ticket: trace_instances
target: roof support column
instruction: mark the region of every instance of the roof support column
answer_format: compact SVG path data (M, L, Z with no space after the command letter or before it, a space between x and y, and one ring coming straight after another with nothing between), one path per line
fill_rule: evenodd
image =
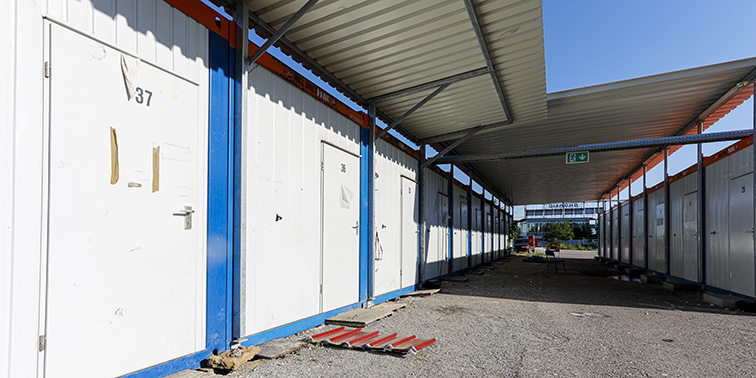
M296 13L277 31L250 57L248 58L247 62L249 70L253 69L255 61L265 53L267 49L280 39L307 11L319 1L317 0L308 0L308 2ZM248 23L249 18L248 11L245 17Z
M671 244L670 225L670 205L669 176L668 162L669 152L669 148L665 146L664 151L664 196L665 200L664 205L664 221L665 239L664 248L665 256L665 274L670 275L670 258L671 254L670 248Z
M234 17L236 46L235 55L234 88L234 155L239 157L239 161L234 161L234 172L238 171L247 159L246 143L240 142L244 140L247 128L247 92L248 74L246 59L248 55L249 11L249 4L247 0L237 1ZM241 331L244 325L241 314L246 305L245 284L245 271L243 267L245 263L245 257L243 252L245 239L241 232L241 205L239 197L234 194L233 217L234 221L233 274L233 294L232 345L240 345L242 338ZM234 173L234 192L246 190L246 183L241 179L241 175Z
M697 252L697 278L699 283L703 285L705 284L705 273L704 269L705 263L704 249L705 251L705 232L704 223L705 199L704 176L702 143L697 143L697 215L696 213L697 220L696 240ZM699 134L703 134L703 123L702 121L697 124Z
M632 176L627 176L628 184L628 207L629 205L628 214L628 234L629 238L628 241L629 259L629 263L632 268L633 262L633 249L635 241L634 242L633 232L634 222L633 217L634 211L633 213L634 208L632 200Z
M618 238L617 239L617 261L621 263L622 257L622 229L621 227L622 223L621 186L621 180L620 183L617 187L617 219L616 226Z
M371 102L368 107L368 122L367 159L367 194L368 200L367 213L367 219L368 223L366 228L368 232L366 236L368 256L367 263L367 307L371 306L374 295L374 263L375 259L374 242L374 237L376 230L374 226L375 222L375 214L374 191L375 182L374 163L375 140L376 122L376 106L374 102Z
M642 180L643 182L643 190L644 212L643 216L644 228L644 269L647 270L648 268L648 261L649 257L648 255L649 247L648 249L649 235L648 237L649 229L649 214L647 192L647 166L645 163L642 168L643 170Z
M754 153L753 166L752 166L754 173L753 175L754 179L754 199L753 203L754 209L754 216L752 217L752 221L756 222L756 144L753 148ZM756 130L756 81L753 86L753 96L752 98L754 103L753 116L753 130ZM756 272L756 232L751 231L754 238L754 271ZM756 143L756 135L754 135L753 139ZM754 276L754 280L756 280L756 274ZM753 224L756 226L756 223Z
M420 153L421 159L419 165L418 179L419 183L419 224L420 230L418 260L418 284L422 285L425 280L425 267L427 250L426 246L427 234L428 230L426 228L425 210L426 206L425 201L425 180L426 178L424 165L426 157L426 144L422 143L420 147Z

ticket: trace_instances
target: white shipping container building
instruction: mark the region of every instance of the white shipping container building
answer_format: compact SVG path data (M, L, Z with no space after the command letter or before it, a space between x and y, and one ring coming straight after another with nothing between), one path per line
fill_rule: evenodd
M425 168L425 204L420 204L420 153L389 135L369 144L367 113L352 110L270 55L263 55L243 86L236 86L234 22L197 0L94 0L26 2L18 0L0 4L0 69L1 136L0 194L0 378L41 377L162 376L199 365L200 361L235 344L255 345L321 324L326 318L354 308L369 306L417 289L422 281L462 272L481 264L481 252L499 248L490 205L436 166ZM238 100L247 97L245 123L237 123ZM497 207L497 222L506 222Z
M698 173L695 165L669 179L669 219L665 213L665 194L663 182L631 200L633 213L631 262L623 254L621 262L655 273L673 280L703 285L707 290L737 295L749 298L754 298L753 221L753 139L747 138L705 159L704 164L705 184L704 255L699 255L697 243L698 225ZM602 255L617 261L614 251L619 247L623 250L630 247L623 237L619 246L615 235L611 248L606 237L611 234L616 235L616 206L611 209L612 221L602 212L599 222L603 243L601 247ZM629 205L623 201L623 214ZM669 235L665 226L669 222ZM668 250L666 236L670 238ZM648 211L644 211L647 200Z

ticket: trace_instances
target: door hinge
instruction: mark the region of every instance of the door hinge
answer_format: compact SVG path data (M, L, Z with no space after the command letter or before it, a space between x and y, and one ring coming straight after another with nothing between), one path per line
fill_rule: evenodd
M49 61L46 61L44 64L44 72L45 78L50 78L51 74L51 65Z
M321 162L321 171L324 171L324 162Z
M45 350L46 344L46 336L44 335L40 335L39 338L38 342L39 346L39 350L40 352Z
M324 293L323 292L323 284L320 284L320 294Z

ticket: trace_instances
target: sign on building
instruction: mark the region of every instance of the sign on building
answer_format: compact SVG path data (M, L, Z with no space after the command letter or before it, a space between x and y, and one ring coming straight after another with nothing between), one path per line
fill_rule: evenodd
M566 164L585 163L589 162L589 152L587 151L584 151L580 152L572 152L566 153Z

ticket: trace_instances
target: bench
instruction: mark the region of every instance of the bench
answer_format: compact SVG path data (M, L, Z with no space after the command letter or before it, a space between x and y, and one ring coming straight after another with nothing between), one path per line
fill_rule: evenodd
M545 251L547 263L547 272L548 272L550 265L553 264L555 265L555 273L558 273L558 267L560 263L562 264L564 273L566 273L566 259L556 258L555 254L554 252L556 251L550 249L546 249Z

